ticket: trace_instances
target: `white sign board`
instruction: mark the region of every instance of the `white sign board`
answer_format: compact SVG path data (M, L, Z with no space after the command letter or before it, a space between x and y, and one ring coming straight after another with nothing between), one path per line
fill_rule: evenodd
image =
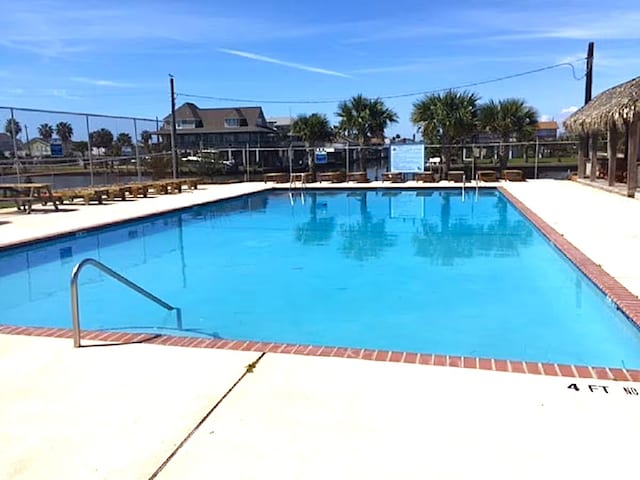
M395 172L424 172L424 144L407 144L405 145L392 145L390 148L390 171Z

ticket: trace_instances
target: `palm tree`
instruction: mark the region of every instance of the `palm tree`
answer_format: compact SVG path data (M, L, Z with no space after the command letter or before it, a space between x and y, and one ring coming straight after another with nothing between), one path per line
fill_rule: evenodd
M293 134L301 137L307 146L308 154L308 159L309 169L312 174L315 174L315 165L313 149L324 144L326 142L331 140L333 136L333 130L326 116L318 113L314 113L308 116L306 115L299 115L293 122L291 130Z
M101 148L107 149L112 147L114 138L113 133L109 130L105 128L100 129L92 132L89 135L90 142L92 147Z
M506 152L507 144L514 140L529 140L533 137L538 119L537 111L532 107L528 106L523 99L513 98L508 98L497 102L492 100L481 106L479 112L479 121L481 128L500 137L502 142L499 151L499 160L501 169L507 168L508 158Z
M44 140L49 143L51 140L53 136L54 132L54 127L51 125L47 123L42 123L38 128L38 132L40 137Z
M338 129L342 134L357 140L362 147L370 144L373 138L384 139L384 132L389 125L398 121L398 115L391 109L387 107L380 98L371 99L359 94L346 101L340 102L336 114L340 119ZM361 171L366 171L365 158L359 154L360 167Z
M61 121L56 124L55 129L55 133L60 139L62 143L65 152L67 151L69 142L70 142L73 136L73 128L70 123Z
M443 160L443 175L445 179L450 168L452 145L459 144L475 133L477 126L478 108L477 103L479 98L474 92L449 90L442 93L428 95L414 103L411 118L412 123L418 126L422 133L425 142L443 145L441 149Z
M131 135L127 133L122 132L121 131L116 138L115 143L122 147L123 146L131 146L133 143Z
M149 154L150 150L150 145L152 138L152 133L148 130L143 130L141 133L141 139L145 153Z
M16 138L19 136L22 131L22 127L19 121L12 118L8 118L5 123L5 132L12 138L14 137L14 133Z

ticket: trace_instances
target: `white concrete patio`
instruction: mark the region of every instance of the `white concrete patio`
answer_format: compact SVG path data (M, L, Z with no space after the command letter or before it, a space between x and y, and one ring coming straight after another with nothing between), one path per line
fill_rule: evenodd
M325 478L432 478L443 479L636 478L638 469L635 457L640 416L640 383L586 380L396 363L267 353L252 372L243 376L246 366L260 357L259 353L135 344L72 349L70 340L0 334L0 479L76 478L80 479ZM511 192L635 294L640 295L640 269L636 260L640 236L640 202L568 181L541 181L502 184ZM189 193L95 206L73 205L74 211L26 214L0 213L0 246L108 222L141 216L271 187L262 183L211 186ZM415 184L384 184L383 186L412 188ZM184 441L174 457L171 452Z

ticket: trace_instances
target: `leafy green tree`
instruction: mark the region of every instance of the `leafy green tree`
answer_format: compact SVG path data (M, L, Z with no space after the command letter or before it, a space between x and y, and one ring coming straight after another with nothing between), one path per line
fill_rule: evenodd
M387 107L382 100L378 98L372 99L359 94L345 101L339 103L336 114L340 119L338 126L338 131L344 135L357 140L361 146L365 146L370 145L372 139L383 139L385 130L389 125L398 121L398 115L391 109ZM359 154L360 170L366 172L365 158Z
M474 92L449 90L442 93L428 95L414 103L411 118L412 123L418 127L426 143L437 144L441 145L443 174L445 179L450 168L453 145L461 144L468 138L474 134L477 128L478 108L479 97Z
M22 131L22 127L19 121L11 118L10 118L6 120L5 125L5 131L12 139L14 135L14 133L16 138L19 136ZM13 129L12 127L13 124Z
M314 149L322 145L333 138L333 130L328 119L324 114L314 113L310 115L300 115L293 122L291 130L293 134L301 137L307 146L309 168L311 173L315 175Z
M89 137L90 141L92 147L108 149L112 148L114 141L113 133L109 130L105 128L100 129L89 133Z
M41 138L46 142L50 142L53 136L54 132L54 127L48 123L44 123L38 126L38 133Z
M535 129L538 122L538 116L537 112L534 108L527 105L523 99L513 98L510 98L498 101L491 100L480 107L479 112L479 122L482 129L499 136L501 140L501 143L498 156L501 170L507 167L508 160L507 149L509 143L515 140L519 141L530 140L534 137Z

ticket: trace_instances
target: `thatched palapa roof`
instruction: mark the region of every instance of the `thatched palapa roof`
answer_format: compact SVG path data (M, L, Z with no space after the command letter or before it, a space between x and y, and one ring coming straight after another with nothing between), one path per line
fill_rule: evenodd
M564 121L564 126L567 131L574 133L606 132L610 126L614 126L619 130L624 132L625 126L634 120L640 118L640 76L629 81L613 87L601 93L584 106L574 113Z

